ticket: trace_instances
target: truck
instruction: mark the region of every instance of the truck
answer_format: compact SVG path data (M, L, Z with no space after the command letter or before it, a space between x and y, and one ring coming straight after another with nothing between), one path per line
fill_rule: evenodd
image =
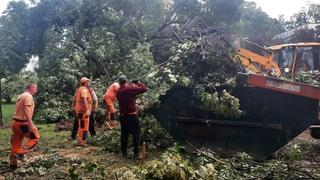
M237 44L242 44L238 47L234 46L236 52L235 56L240 58L242 63L249 70L254 73L267 75L281 78L285 78L292 79L296 77L298 73L303 72L309 74L317 81L319 81L320 61L320 42L303 42L284 44L279 44L267 47L262 47L245 39L238 38L235 42ZM313 125L309 127L312 138L320 139L320 122L318 119ZM256 46L252 49L259 50L254 52L245 48L248 44L252 44L248 46ZM320 113L318 116L320 117Z
M168 90L165 95L160 97L160 103L152 107L150 111L154 116L169 132L172 136L180 142L208 148L222 155L229 155L238 152L244 152L259 160L263 160L269 157L274 153L312 125L318 122L320 92L320 88L305 84L296 82L283 78L288 72L292 74L297 72L300 66L299 54L301 49L307 51L311 50L305 46L298 46L294 49L289 46L274 46L269 48L265 48L258 46L248 49L242 47L238 37L233 43L226 42L235 52L230 59L234 63L239 63L245 71L239 72L236 78L237 85L234 91L234 95L240 100L240 109L245 113L239 118L224 118L217 116L214 111L200 108L195 105L196 100L192 88L177 85ZM285 56L279 56L285 51L292 50L297 49L291 61ZM208 28L200 33L201 34L209 33L216 34L215 29ZM312 68L318 67L317 58L313 58L314 63ZM318 51L312 52L315 57ZM311 60L307 58L306 63Z

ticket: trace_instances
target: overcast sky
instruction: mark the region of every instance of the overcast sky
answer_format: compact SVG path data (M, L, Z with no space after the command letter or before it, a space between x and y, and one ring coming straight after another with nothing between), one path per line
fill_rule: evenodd
M315 3L320 4L320 0L246 0L249 1L254 1L261 7L264 12L268 13L271 17L276 18L278 18L281 14L285 15L286 20L287 19L295 13L297 13L301 8L306 7L308 3ZM0 0L0 12L4 12L3 11L6 7L8 2L12 0Z
M7 6L10 1L20 1L18 0L0 0L0 13L1 13L5 10ZM28 0L24 0L27 2L28 2Z
M304 7L308 7L308 4L313 3L320 4L320 0L246 0L249 1L254 1L256 2L258 6L260 6L263 11L269 14L269 16L273 17L274 18L278 18L280 14L285 16L285 19L289 20L290 16L291 16L295 13L299 12L300 9Z
M5 9L7 5L10 0L0 0L0 12L2 13Z

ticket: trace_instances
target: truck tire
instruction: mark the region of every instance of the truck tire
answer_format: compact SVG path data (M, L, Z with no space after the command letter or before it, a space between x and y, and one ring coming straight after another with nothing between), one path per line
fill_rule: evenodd
M310 127L310 134L312 137L316 139L320 139L320 126L318 127Z

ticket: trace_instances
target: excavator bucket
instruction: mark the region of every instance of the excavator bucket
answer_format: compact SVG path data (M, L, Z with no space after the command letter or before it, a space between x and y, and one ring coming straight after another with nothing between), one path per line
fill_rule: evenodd
M318 119L318 100L320 96L320 92L319 88L314 87L303 84L270 77L253 74L239 74L238 79L238 85L235 91L235 95L240 99L240 109L246 113L239 119L216 119L213 112L200 109L194 106L194 101L192 89L185 87L174 87L167 91L165 95L160 98L161 103L151 109L151 112L156 118L171 134L174 138L182 143L188 142L196 146L203 146L223 155L231 155L237 152L245 152L258 160L263 160L267 158L305 130Z

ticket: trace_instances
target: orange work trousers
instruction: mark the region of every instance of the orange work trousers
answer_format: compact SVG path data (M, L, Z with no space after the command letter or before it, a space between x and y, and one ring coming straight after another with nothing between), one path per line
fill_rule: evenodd
M116 126L114 119L115 121L115 110L114 103L110 101L106 101L107 103L108 115L108 119L109 123L108 123L110 128L115 128Z
M89 116L85 116L87 115L84 113L77 113L79 129L78 127L78 144L85 144L87 139L89 127Z
M13 120L12 125L11 151L10 156L10 164L13 165L17 165L17 161L14 157L14 155L23 155L29 152L38 142L40 138L40 137L39 133L37 129L30 129L30 122L26 122ZM24 138L28 138L27 142L26 143L22 145L22 142Z
M114 117L111 116L114 116L115 112L115 110L114 103L108 100L106 102L108 111L108 115L109 121L114 120Z

